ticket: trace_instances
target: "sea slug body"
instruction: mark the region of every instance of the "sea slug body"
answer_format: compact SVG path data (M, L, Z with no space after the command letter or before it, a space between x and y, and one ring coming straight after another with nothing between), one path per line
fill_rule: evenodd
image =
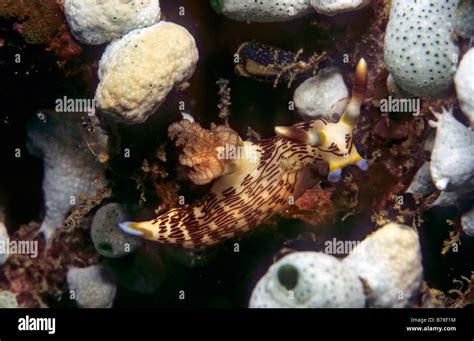
M139 223L125 222L119 225L125 232L163 243L176 245L188 248L200 248L212 245L246 231L287 207L291 198L295 198L302 194L309 179L309 170L307 166L318 161L326 161L329 165L329 181L339 181L343 167L356 165L365 171L368 163L358 153L353 143L353 130L365 97L367 82L367 65L362 59L358 64L353 89L352 98L339 122L333 123L321 118L287 127L275 127L277 136L256 142L240 141L229 137L233 134L227 130L221 141L232 141L234 147L239 147L242 152L239 157L226 162L215 155L221 150L215 146L217 140L213 139L210 144L203 144L202 152L194 148L184 151L187 156L183 161L185 165L193 167L193 178L208 181L221 175L213 185L209 193L201 202L172 209L153 220ZM191 122L174 124L169 128L174 135L178 131L178 141L185 144L184 135L191 134L191 145L198 145L195 136L201 137L206 135L194 126L186 131L182 126L190 126ZM189 160L195 161L190 165ZM217 169L221 174L216 173Z

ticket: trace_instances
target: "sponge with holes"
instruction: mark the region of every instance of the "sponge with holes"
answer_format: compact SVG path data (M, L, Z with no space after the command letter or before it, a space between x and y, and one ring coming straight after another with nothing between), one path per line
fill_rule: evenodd
M249 305L252 308L364 308L366 299L363 284L356 274L349 268L343 265L341 261L332 256L317 252L296 252L284 257L270 267L268 271L260 280L252 293Z
M96 45L109 42L122 36L134 29L149 26L159 21L160 17L160 6L158 0L132 0L128 1L118 0L65 0L64 5L65 14L72 33L78 40L86 44Z
M385 62L396 83L403 89L416 96L427 96L434 97L443 95L449 91L452 85L459 53L459 49L453 39L453 31L452 22L457 6L458 0L432 1L423 1L419 2L400 0L393 0L388 25L386 31L384 53Z
M260 22L276 22L289 21L304 16L313 11L309 0L258 0L210 0L212 7L220 14L222 14L231 19L239 21Z
M127 220L127 213L123 207L117 203L109 203L98 210L95 215L91 227L91 237L97 252L103 256L111 258L118 258L126 256L134 252L141 244L141 240L129 235L124 234L118 227L119 222Z

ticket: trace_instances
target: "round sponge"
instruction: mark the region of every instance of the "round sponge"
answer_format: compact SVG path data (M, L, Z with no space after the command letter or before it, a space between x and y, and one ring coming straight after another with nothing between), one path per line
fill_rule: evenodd
M114 203L110 203L100 208L96 213L93 219L91 229L91 235L93 243L98 253L104 256L112 258L117 258L125 256L136 250L141 244L141 240L129 235L125 235L118 226L118 223L127 220L127 214L125 210L120 204Z
M75 299L78 305L83 308L110 308L112 307L116 292L116 284L107 269L100 265L94 265L84 268L79 268L73 267L68 270L67 277L67 281L70 292L70 297Z
M193 75L198 59L198 52L194 38L184 27L168 22L162 21L152 26L134 30L120 39L109 44L100 61L99 70L99 85L96 91L96 102L99 109L119 121L130 124L142 123L161 105L170 91L176 86L186 81Z
M366 6L370 3L370 0L311 0L311 4L315 9L319 13L330 16L333 16L340 13L354 11L362 8Z
M355 247L351 254L343 260L344 265L356 272L365 281L369 288L368 302L370 307L380 307L393 308L408 307L418 292L421 284L422 274L421 254L418 236L412 229L406 226L392 223L386 225L365 239Z
M284 257L270 267L268 271L257 284L252 294L249 305L252 308L363 308L365 304L364 288L357 275L349 268L345 266L336 257L317 252L296 252Z
M239 21L260 22L279 22L292 20L305 15L311 12L310 0L281 0L277 1L271 0L262 1L248 0L210 0L211 5L217 12L222 14L231 19Z
M317 76L309 78L302 83L295 91L293 99L299 113L306 117L312 118L322 116L332 119L336 119L332 115L338 111L338 103L342 103L345 99L349 100L349 93L342 76L339 72L333 71L332 72L320 73Z
M457 5L458 0L434 1L422 1L418 2L402 0L393 0L391 10L385 37L384 56L385 62L395 81L401 88L416 96L428 96L435 97L445 94L452 85L454 74L459 56L459 50L453 39L452 19Z
M134 29L149 26L159 21L160 15L159 0L65 0L64 4L64 8L67 20L72 33L78 40L84 43L94 45L108 42L120 37Z

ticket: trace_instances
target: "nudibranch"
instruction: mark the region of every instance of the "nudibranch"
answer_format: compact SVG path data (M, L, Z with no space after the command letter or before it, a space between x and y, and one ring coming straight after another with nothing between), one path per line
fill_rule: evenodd
M280 81L287 82L289 88L293 80L309 73L314 73L318 68L320 63L328 58L324 52L320 55L315 54L309 57L302 55L302 49L296 53L283 50L283 49L260 43L253 41L242 43L237 50L236 55L236 63L235 70L238 75L261 81L273 82L275 87Z
M275 127L276 136L255 142L243 141L228 127L222 126L212 127L211 131L204 130L196 123L185 120L172 124L169 129L170 136L177 139L177 145L185 145L179 163L192 168L189 179L198 184L207 183L217 178L210 191L200 202L186 205L172 209L150 221L140 222L125 222L118 224L124 232L165 244L171 244L187 248L204 248L247 231L286 208L292 200L300 196L310 180L309 165L325 160L329 165L329 181L339 181L343 167L356 164L361 170L366 170L368 166L367 161L360 156L353 143L353 130L366 94L367 82L367 65L362 58L357 65L352 97L341 118L337 123L330 122L323 118L296 124L290 127Z

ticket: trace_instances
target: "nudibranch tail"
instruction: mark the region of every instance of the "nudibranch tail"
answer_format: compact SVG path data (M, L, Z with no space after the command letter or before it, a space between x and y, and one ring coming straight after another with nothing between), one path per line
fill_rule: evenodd
M139 223L129 222L123 222L118 224L121 230L126 233L130 235L137 236L144 236L145 234L145 232L138 227Z
M325 160L329 166L328 180L339 181L344 167L354 165L365 171L369 165L358 153L353 142L353 134L354 126L364 100L367 84L367 66L362 59L357 67L352 98L341 119L336 123L320 118L310 121L298 123L290 127L275 127L276 136L254 142L242 141L232 129L226 126L212 126L210 130L203 129L197 122L182 121L172 124L169 130L170 137L176 140L176 144L183 147L183 152L180 157L180 164L187 167L190 180L197 184L207 183L216 179L207 195L199 202L185 205L174 208L150 221L121 223L120 227L124 232L162 243L188 248L204 248L245 232L286 208L305 191L311 179L308 165Z

